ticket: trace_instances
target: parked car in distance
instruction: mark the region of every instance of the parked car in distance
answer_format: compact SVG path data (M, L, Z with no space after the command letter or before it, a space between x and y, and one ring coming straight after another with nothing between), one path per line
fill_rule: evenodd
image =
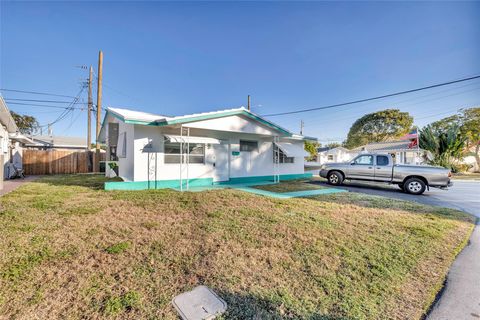
M450 180L451 176L450 170L440 167L421 165L408 165L394 164L393 158L388 154L361 154L348 162L342 163L330 163L322 165L320 169L320 176L326 178L329 184L336 185L341 185L344 180L357 180L381 182L392 184L396 184L405 192L412 194L421 195L428 187L435 187L444 189L453 185Z

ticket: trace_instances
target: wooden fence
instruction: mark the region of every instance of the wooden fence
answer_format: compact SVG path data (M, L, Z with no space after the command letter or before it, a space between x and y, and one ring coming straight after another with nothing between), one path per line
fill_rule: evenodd
M93 172L93 168L95 161L95 152L87 151L57 150L23 150L23 168L26 175L64 174L75 173L86 173ZM100 161L105 161L105 153L100 153Z

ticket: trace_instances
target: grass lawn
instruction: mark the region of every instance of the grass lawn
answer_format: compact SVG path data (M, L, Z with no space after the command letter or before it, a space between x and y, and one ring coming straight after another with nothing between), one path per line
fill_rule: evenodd
M313 190L320 189L324 189L324 187L313 181L309 180L294 180L292 181L284 181L277 184L273 184L254 186L252 188L260 189L262 190L280 193L292 192L297 191Z
M480 173L476 172L474 173L454 173L452 178L454 179L469 180L476 180L480 181Z
M193 193L168 190L134 191L102 191L101 186L104 178L91 175L52 176L27 184L0 198L0 318L43 319L111 318L132 319L177 319L170 302L174 296L202 283L210 287L228 302L228 312L223 319L419 319L434 299L455 256L466 243L473 226L471 217L457 211L351 193L296 199L280 200L227 189Z

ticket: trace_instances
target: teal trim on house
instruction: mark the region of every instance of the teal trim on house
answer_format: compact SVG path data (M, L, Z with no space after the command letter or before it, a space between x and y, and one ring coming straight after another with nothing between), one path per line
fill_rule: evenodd
M179 178L174 180L168 180L146 181L118 182L106 182L104 186L104 190L140 190L155 189L176 188L180 188L180 182ZM199 178L197 179L189 179L189 186L192 187L210 186L213 185L213 178ZM184 189L186 186L187 182L186 179L181 182Z
M135 124L153 126L164 126L187 123L192 122L212 119L225 117L235 115L243 115L259 122L280 132L286 136L292 136L293 134L287 130L275 124L252 113L246 110L238 110L228 111L189 117L187 116L183 118L163 121L162 122L156 121L152 122L126 119L122 116L118 114L113 111L107 109L107 111L103 122L102 123L102 129L104 126L106 117L109 114L113 116L121 121L125 123L131 124Z
M180 179L175 179L173 180L141 181L123 182L106 182L104 186L104 190L136 190L159 189L169 188L178 189L180 188ZM228 181L217 182L213 182L213 178L207 178L189 179L189 187L200 187L216 185L233 185L259 183L262 184L275 180L273 175L269 175L267 176L260 176L242 177L232 178ZM301 174L294 174L280 175L280 181L300 179L308 179L312 177L312 173L305 173ZM186 180L183 180L182 187L186 189Z

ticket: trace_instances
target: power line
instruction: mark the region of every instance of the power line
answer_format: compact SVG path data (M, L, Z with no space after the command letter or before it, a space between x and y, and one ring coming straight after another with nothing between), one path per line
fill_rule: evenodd
M437 97L430 99L423 100L413 103L409 103L406 107L406 108L425 103L442 99L449 97L466 93L478 90L480 89L480 87L478 87L471 89L458 92L447 95L442 95L444 96ZM400 105L404 104L407 102L413 100L411 99L407 100L405 100L397 103L393 103L393 107L396 108ZM309 118L309 120L305 123L309 124L314 123L311 121L313 121L318 124L318 120L315 120L315 118ZM341 119L344 120L359 118L362 116L360 115Z
M35 104L29 103L12 102L8 102L8 105L20 105L29 106L42 107L49 108L66 109L71 109L72 107L56 106L52 105ZM82 109L84 108L77 107L73 107L74 109Z
M71 101L67 101L51 100L46 100L28 99L27 99L9 98L5 98L6 101L22 101L35 102L39 102L56 103L71 103ZM80 102L74 103L76 104L84 104L86 103Z
M66 116L72 112L73 112L74 108L73 105L79 100L80 96L84 90L85 88L83 85L82 87L78 93L68 107L63 111L61 113L55 120L45 125L41 125L38 127L47 127L59 122L59 121L63 120Z
M41 95L54 96L61 97L74 98L76 97L72 96L56 94L42 92L28 91L20 90L8 89L0 88L0 91L13 92L24 93Z
M359 103L391 97L420 91L448 85L480 78L480 75L470 77L446 82L427 86L408 90L393 93L379 96L346 102L337 104L311 108L292 111L272 114L263 115L261 116L268 117L293 114L294 114L307 112L332 108Z

